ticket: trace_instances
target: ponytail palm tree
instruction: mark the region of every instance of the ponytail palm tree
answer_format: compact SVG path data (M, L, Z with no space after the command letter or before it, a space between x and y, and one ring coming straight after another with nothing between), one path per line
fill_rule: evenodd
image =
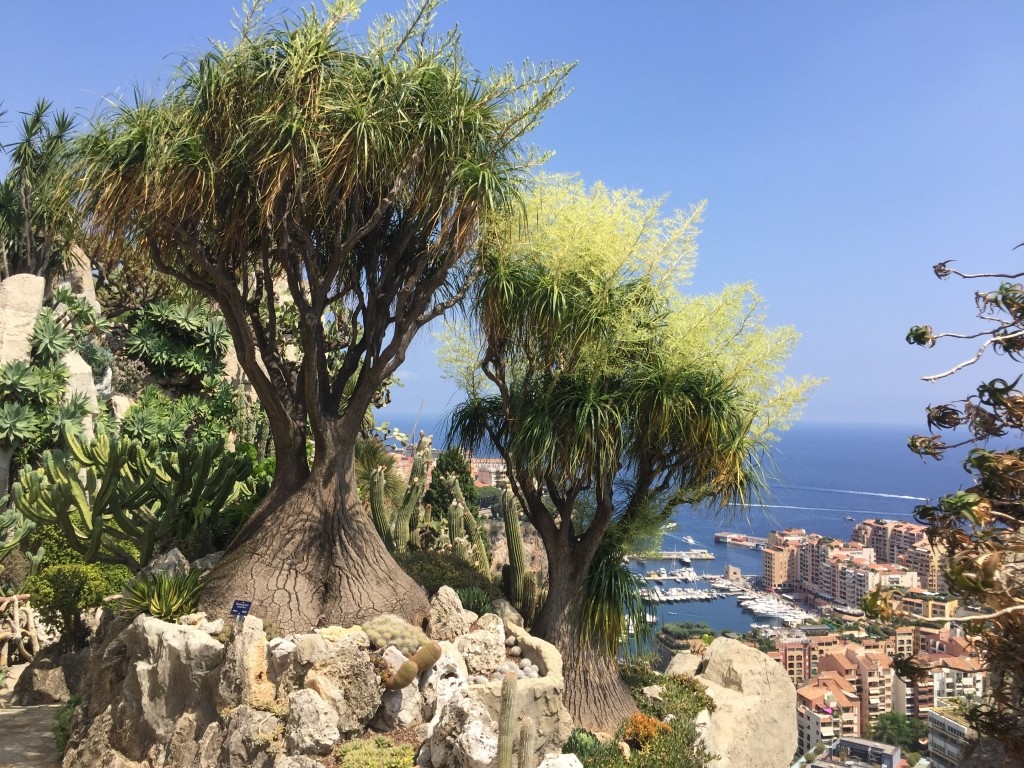
M473 389L451 416L451 438L471 448L489 442L506 460L511 486L546 547L550 593L532 630L557 646L563 655L566 703L578 726L611 732L636 707L616 672L615 651L624 624L620 599L636 596L617 568L631 534L665 520L679 503L748 504L761 486L760 459L771 438L771 428L781 426L810 383L777 382L779 369L796 336L790 329L766 330L750 288L730 289L717 296L685 301L676 290L692 265L699 208L667 219L660 216L660 202L598 186L589 191L575 180L555 177L539 179L528 200L525 228L506 228L488 242L484 271L474 289L471 317L480 351L479 364L490 387ZM452 373L457 381L479 381L464 371Z
M465 63L457 33L431 35L436 0L421 0L402 16L384 18L361 40L344 33L348 2L329 3L325 13L309 10L272 24L255 15L246 20L234 47L220 45L186 65L164 97L119 106L101 116L81 142L83 202L93 228L112 247L145 248L154 266L220 306L239 359L268 416L276 452L276 473L270 492L213 573L204 594L204 609L222 611L237 597L251 597L254 611L285 631L304 630L320 622L354 624L381 612L395 612L418 624L429 608L425 596L388 555L359 499L354 465L356 440L372 401L401 363L416 331L460 301L474 272L471 258L482 223L518 203L520 175L534 160L522 142L547 107L559 99L567 68L533 68L521 76L506 70L482 77ZM314 445L312 462L307 457L307 436Z

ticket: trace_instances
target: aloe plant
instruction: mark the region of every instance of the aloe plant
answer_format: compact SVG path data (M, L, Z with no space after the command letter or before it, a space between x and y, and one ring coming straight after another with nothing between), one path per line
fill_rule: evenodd
M167 622L174 622L180 617L194 611L203 588L199 570L192 570L186 574L180 571L169 573L163 572L154 574L142 572L126 586L119 604L120 612L130 615L145 613Z

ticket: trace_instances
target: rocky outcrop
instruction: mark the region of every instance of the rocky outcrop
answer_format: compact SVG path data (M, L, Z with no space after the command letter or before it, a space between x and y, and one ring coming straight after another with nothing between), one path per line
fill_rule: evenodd
M447 586L442 586L431 600L428 629L429 634L433 639L450 641L466 633L470 628L457 593L451 588Z
M93 437L94 429L94 418L99 412L99 404L97 391L94 381L92 368L82 357L78 352L68 352L61 360L68 370L69 374L65 387L66 397L78 395L85 399L88 414L83 420L82 426L85 434L89 438Z
M380 731L401 729L422 739L418 763L433 768L490 768L496 755L501 681L472 684L466 658L459 650L460 638L439 642L441 657L403 688L385 691L382 680L406 660L398 649L375 650L360 627L331 627L268 641L261 620L251 616L216 636L210 632L221 627L194 613L175 625L142 615L131 622L107 617L89 654L82 690L85 694L63 763L67 768L160 768L179 765L194 768L312 768L314 759L331 754L340 740L362 734L368 726ZM531 716L537 726L535 765L549 752L558 751L571 730L571 721L561 702L561 660L555 648L490 614L478 618L469 647L505 648L506 629L520 654L535 665L539 676L520 679L518 720Z
M15 274L0 283L0 365L15 360L28 360L31 356L31 346L30 341L37 316L42 309L45 286L44 277L27 274Z
M795 715L796 691L783 666L756 649L729 638L716 638L702 657L687 653L677 655L670 663L666 674L687 674L697 670L696 679L703 684L716 705L714 713L703 712L698 717L698 724L709 752L719 757L711 763L712 768L778 768L789 765L797 746L797 732Z

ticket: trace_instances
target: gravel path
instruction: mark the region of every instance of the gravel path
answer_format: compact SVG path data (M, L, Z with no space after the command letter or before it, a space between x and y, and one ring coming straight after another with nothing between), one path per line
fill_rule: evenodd
M8 670L9 675L0 689L0 768L60 768L60 758L54 745L53 720L57 705L25 707L14 707L10 703L13 686L26 665L15 665Z

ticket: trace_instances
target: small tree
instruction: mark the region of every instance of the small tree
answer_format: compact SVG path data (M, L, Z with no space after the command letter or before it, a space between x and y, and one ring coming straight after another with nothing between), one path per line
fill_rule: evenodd
M1009 440L1019 441L1024 431L1024 391L1020 387L1020 372L1005 379L995 378L978 385L976 393L954 403L928 406L927 411L929 434L910 437L909 448L923 457L941 459L949 448L973 445L963 466L971 477L971 486L941 498L938 503L919 506L915 515L927 526L930 541L946 550L946 578L950 591L983 611L966 625L977 637L988 673L989 701L972 706L967 715L980 733L993 736L1004 744L1012 762L1024 762L1024 613L1024 449L1007 445ZM907 342L928 348L945 339L981 340L975 354L947 371L924 378L931 382L951 376L981 360L990 351L1006 356L1015 363L1024 361L1024 285L1020 281L1024 273L963 273L942 262L933 268L940 280L955 276L965 279L1000 279L997 289L975 293L978 316L986 325L974 333L937 333L929 326L914 326L907 335ZM964 438L947 443L941 433L966 430ZM996 449L987 445L994 437L1002 439Z
M464 498L473 513L477 508L477 490L474 484L469 465L463 452L457 448L448 448L439 454L431 475L431 483L424 496L423 503L432 505L433 509L443 513L448 510L455 495L446 481L450 476L456 476Z
M383 612L395 612L418 624L428 611L427 599L387 552L359 499L354 469L354 447L368 409L403 360L416 331L460 302L475 271L472 255L482 223L517 204L521 174L537 159L522 142L547 108L560 99L568 67L530 67L521 75L507 69L483 77L466 63L458 33L431 34L438 0L415 1L404 15L384 17L358 40L344 29L355 3L338 0L272 24L259 15L268 3L257 3L234 46L220 45L186 64L164 97L117 106L101 117L81 142L83 203L95 232L111 247L144 247L154 267L218 304L240 362L268 417L277 460L273 487L213 573L204 595L204 608L223 612L239 595L253 598L253 610L285 631L306 629L321 622L351 625ZM310 463L306 438L315 449Z

